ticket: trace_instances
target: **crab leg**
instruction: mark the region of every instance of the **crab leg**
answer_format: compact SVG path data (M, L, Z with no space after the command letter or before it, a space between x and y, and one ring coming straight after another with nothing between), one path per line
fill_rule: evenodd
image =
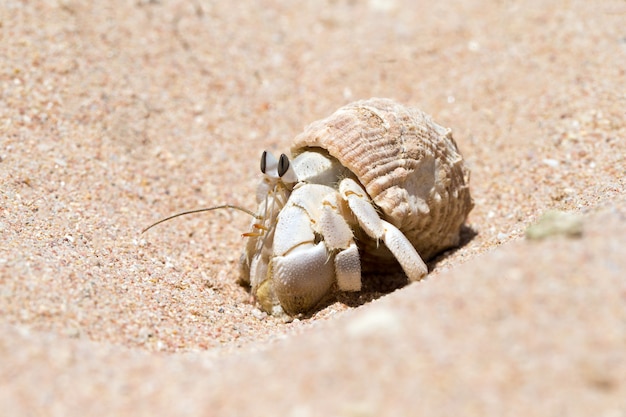
M349 178L345 178L339 185L339 193L347 202L354 215L355 215L362 229L371 237L375 239L381 239L399 262L410 281L416 281L421 279L427 275L428 271L427 267L413 246L400 230L390 223L380 218L368 197L366 192L357 182Z

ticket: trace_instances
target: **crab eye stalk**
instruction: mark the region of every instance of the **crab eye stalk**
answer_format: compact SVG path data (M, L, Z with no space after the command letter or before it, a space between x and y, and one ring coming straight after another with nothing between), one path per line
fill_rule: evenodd
M279 177L283 177L290 167L290 163L288 158L285 154L281 154L279 159L278 164L277 172Z
M261 158L260 165L261 172L266 175L272 178L279 178L277 171L279 162L273 154L267 151L263 151Z
M278 165L278 170L277 172L281 180L285 184L294 184L298 182L298 178L293 166L286 155L282 154L279 160Z

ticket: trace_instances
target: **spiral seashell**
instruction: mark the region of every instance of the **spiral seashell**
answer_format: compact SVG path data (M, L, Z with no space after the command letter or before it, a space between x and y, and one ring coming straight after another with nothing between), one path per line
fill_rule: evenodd
M312 123L295 138L291 151L293 158L311 148L321 148L351 171L363 186L381 213L381 217L396 226L410 241L424 260L430 259L440 251L459 245L461 227L474 205L469 188L469 172L453 138L450 129L442 127L420 110L406 107L388 99L373 98L348 104L326 118ZM361 248L363 259L378 262L394 259L390 253L363 239L367 247Z

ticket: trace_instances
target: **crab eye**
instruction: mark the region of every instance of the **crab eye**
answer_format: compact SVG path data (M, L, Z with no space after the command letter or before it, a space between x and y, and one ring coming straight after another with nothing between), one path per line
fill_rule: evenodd
M272 178L277 178L277 166L279 161L268 151L263 151L261 158L260 165L261 172L266 175Z
M267 164L266 158L267 160L267 151L263 151L260 162L260 169L263 174L267 173L266 172Z
M290 163L288 158L285 154L281 154L280 159L279 157L277 172L279 176L279 177L283 177L288 170L290 166Z

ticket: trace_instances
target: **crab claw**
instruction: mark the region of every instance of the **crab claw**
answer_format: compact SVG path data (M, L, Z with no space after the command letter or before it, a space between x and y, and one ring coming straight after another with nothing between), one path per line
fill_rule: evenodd
M303 245L293 250L287 255L274 257L272 264L274 279L274 291L281 305L286 312L291 314L303 312L312 309L329 291L335 278L333 262L329 262L328 255L325 244L321 242L316 244Z

